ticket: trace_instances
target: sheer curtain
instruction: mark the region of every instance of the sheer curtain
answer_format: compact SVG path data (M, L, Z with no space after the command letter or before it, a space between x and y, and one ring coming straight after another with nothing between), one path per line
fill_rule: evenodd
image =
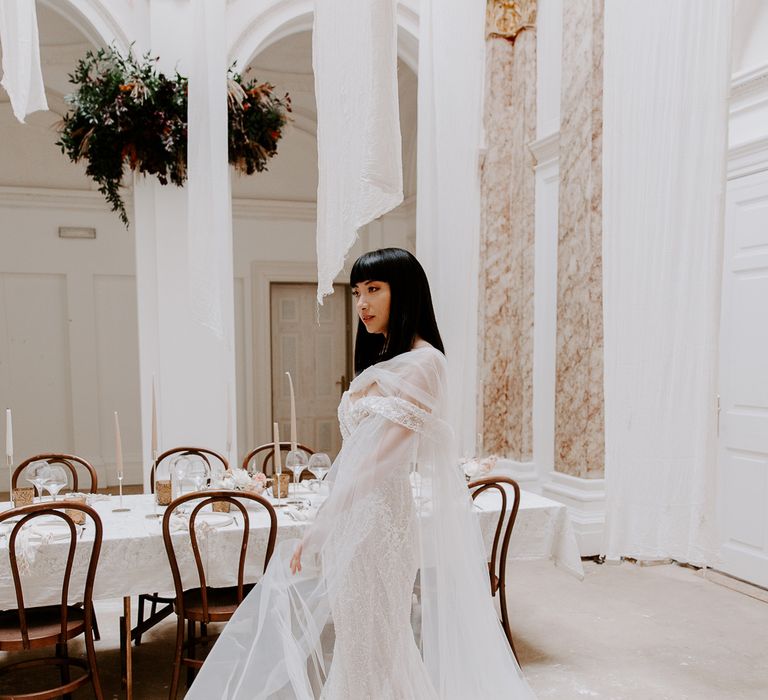
M395 0L316 0L313 33L313 62L317 108L318 180L317 205L317 226L318 302L333 291L333 279L343 267L346 255L356 239L359 228L399 205L403 201L402 163L397 80L397 41Z
M605 552L609 558L629 556L641 559L671 558L700 565L713 563L717 555L715 510L717 358L730 51L731 3L718 0L652 0L644 3L609 0L605 8L604 98L604 217L603 262L607 512Z
M14 115L23 124L27 115L36 111L48 109L41 69L36 4L34 0L0 0L0 43L2 47L2 63L3 75L1 83L9 95Z
M418 142L417 205L417 254L429 277L438 321L449 361L449 421L457 436L460 453L473 452L476 432L477 340L480 216L480 152L483 140L482 121L485 57L484 34L486 3L475 0L421 0L419 8Z

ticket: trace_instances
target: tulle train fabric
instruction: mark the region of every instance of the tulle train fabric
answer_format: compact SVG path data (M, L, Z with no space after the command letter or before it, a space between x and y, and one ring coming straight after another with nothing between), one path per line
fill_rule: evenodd
M190 700L324 699L421 700L513 699L534 698L507 643L492 602L483 544L466 485L458 469L450 428L445 422L446 366L443 354L427 345L364 370L352 383L338 408L344 443L329 475L330 493L303 541L302 572L292 576L288 563L299 540L283 542L277 549L263 578L245 599L218 639L186 697ZM411 602L417 571L421 599L420 650L411 625Z

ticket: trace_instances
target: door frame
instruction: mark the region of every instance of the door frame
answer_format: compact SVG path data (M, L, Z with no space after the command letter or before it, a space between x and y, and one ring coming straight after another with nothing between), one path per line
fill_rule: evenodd
M305 284L317 284L317 268L315 263L305 262L272 262L254 261L251 265L252 287L252 314L253 318L252 339L253 415L254 438L252 447L256 447L260 436L267 436L268 441L272 433L272 360L271 305L270 289L272 283ZM347 284L351 268L345 266L334 279L334 284ZM347 337L347 365L351 367L351 337ZM349 320L350 308L348 304L347 312ZM267 328L267 332L259 331Z

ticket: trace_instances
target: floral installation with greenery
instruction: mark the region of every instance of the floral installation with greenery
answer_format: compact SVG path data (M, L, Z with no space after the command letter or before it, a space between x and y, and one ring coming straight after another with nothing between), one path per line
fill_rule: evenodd
M131 53L123 57L115 47L88 52L68 78L77 89L65 98L71 109L60 122L58 147L74 162L86 160L86 174L96 182L100 191L127 227L129 221L120 190L125 164L136 173L156 175L161 184L183 185L187 176L187 124L188 80L176 72L172 79L157 71L157 58L146 54L139 60ZM274 86L252 80L246 82L232 67L228 75L228 160L238 171L248 175L266 170L268 161L277 153L277 145L291 110L290 98L287 93L281 98L273 94Z

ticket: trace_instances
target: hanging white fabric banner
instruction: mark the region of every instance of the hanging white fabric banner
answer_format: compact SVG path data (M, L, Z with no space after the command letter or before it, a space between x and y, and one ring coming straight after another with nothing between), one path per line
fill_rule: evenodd
M605 552L609 558L671 559L701 565L712 564L717 558L715 490L717 453L716 412L718 338L730 55L731 3L714 0L652 0L640 3L609 0L605 5L603 201L604 213L603 258L607 510Z
M343 267L346 255L356 239L358 229L399 205L403 199L401 141L397 80L397 42L395 0L316 0L313 33L313 61L317 110L317 132L318 154L317 230L318 302L333 291L333 279Z
M232 233L230 182L228 151L227 62L225 20L226 0L193 0L193 32L195 39L195 49L190 66L188 108L188 214L190 289L193 314L198 321L212 330L217 337L222 337L224 330L223 306L226 296L224 284L233 285L232 278L225 279L221 271L227 268L226 257L232 255Z
M476 433L478 283L479 275L480 205L480 152L483 141L482 123L485 57L485 21L486 3L479 0L420 0L419 16L417 216L417 254L430 280L437 318L449 360L450 419L462 453L473 453Z
M0 44L2 48L2 62L3 76L0 82L8 93L14 114L23 124L27 115L36 111L48 109L41 68L36 5L35 0L0 0Z

